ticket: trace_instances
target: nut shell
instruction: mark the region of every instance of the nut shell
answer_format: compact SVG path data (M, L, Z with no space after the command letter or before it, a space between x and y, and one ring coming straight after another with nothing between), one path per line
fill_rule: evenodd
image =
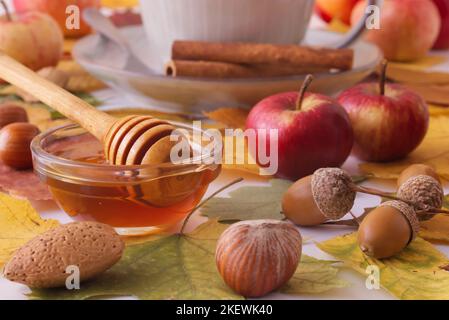
M353 206L356 194L352 187L353 182L350 176L344 171L338 168L322 168L315 171L311 180L312 191L313 197L318 207L327 218L331 220L338 220L350 211Z
M28 117L26 112L25 109L20 106L14 104L8 103L0 105L0 129L9 124L19 122L28 122Z
M402 199L414 202L420 205L420 209L436 208L438 209L442 207L443 203L444 192L442 187L440 183L434 178L430 176L426 175L418 175L410 178L400 186L397 195L400 199Z
M17 250L5 267L3 272L5 277L12 281L22 283L30 287L41 288L59 287L64 286L67 278L66 267L73 265L78 266L80 271L80 280L83 281L97 276L112 266L120 259L124 249L124 243L112 227L96 222L73 222L50 230L34 238Z
M216 251L216 262L218 270L227 285L240 294L246 297L261 297L284 285L293 275L296 270L301 257L302 241L299 231L289 222L273 220L255 220L251 221L244 221L234 224L225 231L218 240Z
M394 208L401 212L406 218L410 225L412 233L410 238L409 243L415 239L419 232L420 228L420 223L416 213L414 209L409 205L401 201L393 200L392 201L388 201L381 204L379 207L382 207L389 206Z
M13 123L6 126L0 130L0 160L7 165L16 169L27 169L32 168L32 156L30 146L32 139L39 134L39 130L35 125L28 123Z
M312 194L311 180L313 176L307 176L293 183L285 193L282 200L282 212L289 220L298 225L303 226L312 226L321 224L327 221L328 219L320 210L317 205Z
M414 210L411 206L401 201L389 201L382 204L371 212L365 217L360 225L358 232L358 243L361 250L367 255L379 259L388 258L397 254L401 251L412 241L419 231L419 222Z

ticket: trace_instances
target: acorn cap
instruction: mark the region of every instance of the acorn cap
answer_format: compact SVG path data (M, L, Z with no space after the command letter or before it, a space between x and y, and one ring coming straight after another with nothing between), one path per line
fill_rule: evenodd
M350 176L344 171L338 168L323 168L315 171L312 177L311 182L312 195L317 206L326 218L333 220L339 219L349 212L353 206L356 194L352 187L353 182Z
M412 177L405 181L399 188L397 195L399 198L413 202L414 202L422 206L420 209L436 208L439 209L442 207L443 203L444 192L442 187L440 183L434 178L430 176L426 175L417 175L419 176Z
M394 208L401 212L407 220L408 221L411 228L411 236L409 242L409 243L415 239L419 232L420 228L420 223L417 215L413 207L402 201L394 200L390 201L388 201L381 204L379 207L389 206Z

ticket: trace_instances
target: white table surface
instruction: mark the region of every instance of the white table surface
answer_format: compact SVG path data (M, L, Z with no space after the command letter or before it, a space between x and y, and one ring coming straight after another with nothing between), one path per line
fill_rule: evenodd
M342 279L346 279L352 286L346 288L333 290L323 294L315 295L308 295L292 296L275 293L268 296L269 299L392 299L392 296L387 293L383 290L368 290L365 286L366 277L346 268L342 268L339 275ZM300 228L301 233L307 240L303 247L303 253L321 259L334 259L326 254L317 248L314 243L326 240L353 231L351 228L338 226L327 227ZM228 192L245 185L268 185L267 180L256 176L237 171L224 171L217 180L211 184L205 196L209 195L225 184L239 177L246 178L243 182L228 189L220 195L225 197ZM0 278L0 299L26 299L25 294L30 290L25 286L13 283L3 278ZM33 202L34 207L36 208L43 218L51 218L56 219L64 223L72 220L51 201L44 202ZM129 101L122 101L113 91L108 89L97 93L97 97L106 98L108 104L101 108L108 109L118 106L124 106L137 105ZM356 204L353 211L357 215L363 212L363 208L376 206L380 202L380 198L367 195L359 194L356 200ZM381 188L386 191L394 191L396 181L371 180L364 184L374 187ZM352 174L358 174L358 160L351 156L344 165L343 168ZM197 213L192 218L187 229L192 229L206 220ZM447 255L449 256L449 246L443 246L439 245L438 248ZM446 193L449 192L448 184L445 188Z
M384 290L368 290L365 285L366 277L350 269L342 268L339 276L351 284L349 288L336 289L323 294L315 295L305 295L293 296L274 293L265 298L272 299L395 299ZM303 247L303 253L317 258L334 260L333 258L317 248L314 243L322 241L353 231L353 229L345 227L315 227L313 228L300 228L302 236L307 239ZM228 192L245 185L260 185L267 184L266 181L255 176L245 174L235 171L224 171L215 182L211 184L206 196L237 177L244 177L245 181L226 190L220 195L225 197ZM13 283L0 277L0 299L28 299L25 295L30 290L25 286ZM43 218L52 218L57 219L64 223L72 220L52 202L34 202L33 204ZM99 98L107 103L101 108L108 109L123 106L132 106L139 107L138 103L124 100L112 90L108 89L95 93ZM367 207L372 207L381 202L379 198L366 195L358 195L353 213L359 214ZM366 185L383 189L387 191L393 191L396 183L392 181L369 180ZM358 161L351 156L343 167L352 174L358 174ZM441 51L433 54L445 55L448 59L444 64L432 67L431 69L449 72L449 50L441 53ZM207 219L195 214L190 221L188 229L192 229ZM442 252L449 256L449 246L436 245ZM449 185L445 184L445 192L449 192Z

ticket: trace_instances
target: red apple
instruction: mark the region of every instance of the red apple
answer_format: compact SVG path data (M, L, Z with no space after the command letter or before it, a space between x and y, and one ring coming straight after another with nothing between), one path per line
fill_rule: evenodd
M315 11L325 22L329 22L334 19L338 19L344 23L348 25L350 24L350 19L352 10L359 0L316 0Z
M56 65L60 60L63 50L63 35L58 25L53 18L48 15L37 12L30 12L22 14L8 15L0 17L0 50L12 57L33 70L38 70L45 67Z
M311 76L306 80L300 93L294 92L283 93L268 97L257 104L251 111L246 122L246 128L255 130L262 129L278 129L278 171L276 176L295 180L311 174L317 169L323 167L337 167L342 165L350 153L353 143L353 133L350 121L346 112L335 100L323 95L304 92L311 80ZM261 164L258 154L260 149L256 148L256 155L252 154L256 161ZM267 136L266 143L266 149L270 152L270 141Z
M386 75L382 74L380 83L362 83L341 93L338 100L348 113L353 126L355 139L353 153L363 160L379 162L398 160L406 156L420 144L427 132L429 121L429 113L427 104L421 96L399 84L384 84Z
M439 35L433 47L435 49L445 49L449 48L449 0L433 0L433 1L436 5L438 8L442 22Z
M91 32L90 27L81 19L79 29L68 29L66 26L66 20L68 16L66 12L67 6L72 5L78 6L80 10L80 18L82 17L81 13L83 9L90 7L100 8L101 4L101 0L57 0L59 1L51 0L13 0L14 6L17 12L37 11L46 13L52 16L58 22L66 37L81 37Z
M437 7L431 0L384 0L380 14L380 29L372 29L367 31L364 36L366 40L373 42L381 48L386 59L394 61L412 61L424 57L432 47L438 36L440 30L441 20ZM365 5L362 1L354 9L351 18L351 22L353 25L359 21L364 13Z

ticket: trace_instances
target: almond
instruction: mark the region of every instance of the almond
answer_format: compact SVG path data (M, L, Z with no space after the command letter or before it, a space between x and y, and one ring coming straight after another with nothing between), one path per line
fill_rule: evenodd
M112 227L96 222L73 222L48 231L34 238L17 250L4 269L4 276L11 281L18 282L34 288L41 288L60 287L65 285L66 280L69 275L66 271L68 266L78 266L80 273L80 282L92 278L104 272L120 260L124 249L124 243Z

